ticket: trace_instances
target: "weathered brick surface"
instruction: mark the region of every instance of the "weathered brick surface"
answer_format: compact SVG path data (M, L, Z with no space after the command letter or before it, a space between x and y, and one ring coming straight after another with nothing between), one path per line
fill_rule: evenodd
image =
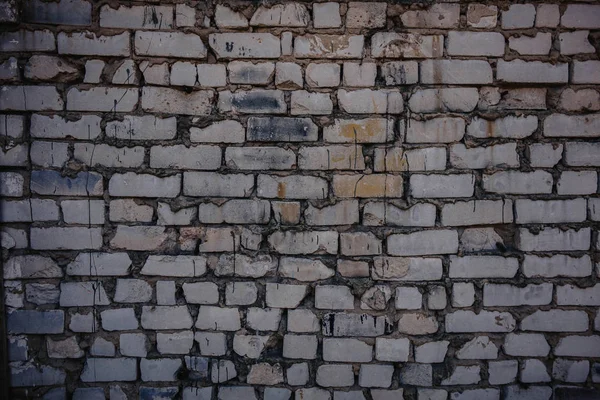
M95 2L88 0L0 0L0 227L11 398L79 399L288 400L506 400L593 399L600 391L600 183L600 6L594 1L347 1Z

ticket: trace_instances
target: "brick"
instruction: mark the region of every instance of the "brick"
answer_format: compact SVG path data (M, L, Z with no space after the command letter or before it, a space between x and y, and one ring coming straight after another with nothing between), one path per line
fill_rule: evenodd
M579 332L588 330L588 316L583 311L573 310L559 310L537 311L523 318L521 325L521 330L526 331L559 332Z
M145 86L142 90L142 109L146 111L153 112L193 115L207 115L211 113L214 94L212 91L201 90L188 93L174 89L148 86Z
M334 124L323 128L323 137L324 141L334 143L384 143L392 140L394 136L393 125L393 120L381 118L366 118L368 119L348 120L335 119Z
M279 58L281 54L280 39L269 33L254 33L250 34L244 33L215 33L209 35L208 43L215 52L218 58Z
M66 82L75 80L79 77L79 73L75 66L63 59L57 57L42 55L31 56L26 65L24 72L24 76L29 79L36 81L51 81ZM15 63L13 67L18 71L15 58Z
M319 177L295 175L282 177L278 176L260 174L257 180L257 193L259 197L267 198L292 199L322 199L328 197L328 182Z
M461 257L450 257L449 278L513 278L517 272L519 267L518 259L514 258L506 258L498 256L465 256Z
M592 60L590 61L577 61L573 62L573 66L571 82L577 84L583 84L587 83L592 84L598 84L600 81L600 74L598 70L600 63L599 61Z
M554 223L577 222L583 222L586 218L586 203L584 199L540 201L524 199L520 199L515 202L517 218L516 222L521 224L528 223Z
M424 89L416 91L411 97L408 104L411 111L427 113L448 111L465 112L473 111L476 107L479 100L479 94L476 88L445 88L441 89Z
M187 147L183 145L176 145L174 146L153 146L150 151L150 168L157 168L207 170L215 170L219 168L221 164L221 151L219 147L215 146L202 146Z
M214 197L248 197L254 187L254 175L230 174L224 175L212 172L184 172L183 188L184 194L191 196Z
M216 5L215 12L215 22L218 28L244 28L248 27L248 20L242 13L236 12L225 6L218 4L220 5Z
M97 282L63 282L60 286L60 307L72 307L106 305L110 304L110 302L101 283Z
M541 4L537 6L536 14L536 18L535 27L548 27L552 28L558 26L560 19L560 12L559 8L557 4Z
M600 7L592 4L569 4L562 16L561 21L561 26L569 28L581 28L598 29L600 25L598 21L600 16Z
M497 201L489 200L473 200L471 201L458 202L451 204L445 204L442 209L441 219L442 225L447 226L486 225L493 224L513 223L512 200Z
M552 46L552 35L549 33L538 33L532 37L521 35L523 36L511 36L509 39L509 48L521 55L548 55Z
M483 169L496 167L500 168L505 167L518 167L520 164L517 152L516 143L508 143L492 146L471 148L467 148L462 144L455 144L450 149L450 163L455 167L461 169Z
M313 4L313 24L314 28L335 28L340 27L342 23L340 15L340 8L338 3L332 2L325 3L321 3Z
M591 53L596 52L594 48L591 44L588 39L589 31L577 31L573 32L566 32L559 35L560 50L561 54L566 55L574 55L580 53Z
M45 51L55 51L56 49L54 34L48 30L33 30L35 31L21 29L13 32L4 32L0 34L0 52L22 52Z
M87 89L80 89L75 87L70 89L67 93L67 109L75 111L94 111L117 112L131 112L137 106L139 95L137 89L130 88L102 87L94 87Z
M441 278L442 274L442 267L440 259L403 258L404 257L375 257L373 268L371 273L374 280L409 281L437 280Z
M154 210L151 206L138 204L133 200L129 199L123 199L119 200L114 200L110 202L109 211L109 217L111 221L122 222L150 222L154 214Z
M344 86L353 87L370 87L374 86L377 73L377 65L374 63L363 63L361 64L349 62L345 62L343 65L343 82ZM329 4L335 4L334 2Z
M525 172L513 171L499 172L492 174L483 174L483 186L484 190L494 193L511 194L535 194L552 193L553 177L547 172L538 170L533 172Z
M21 174L14 172L4 172L0 174L2 184L0 187L0 195L7 197L19 197L23 196L24 190L24 178Z
M568 284L566 285L557 285L556 291L557 303L559 305L595 306L596 305L600 305L600 286L597 285L585 288L581 288Z
M392 255L410 256L419 255L444 254L452 254L458 252L458 236L456 231L448 230L438 230L434 231L425 231L406 234L393 234L387 237L387 243L388 253Z
M59 54L82 55L121 56L129 56L131 52L130 47L130 34L126 32L117 35L107 36L102 35L98 36L92 32L85 31L83 32L76 32L68 33L62 32L57 35L58 50Z
M23 8L23 17L25 21L35 23L59 25L74 25L83 26L90 25L92 17L91 14L92 7L90 3L86 1L76 0L68 0L55 3L48 3L37 0L28 0Z
M283 358L302 359L315 359L317 356L317 346L318 344L317 337L313 335L301 335L285 334L283 340ZM329 361L325 357L324 360Z
M247 138L250 141L264 141L268 142L281 141L293 142L314 141L318 140L318 127L308 118L263 117L252 117L248 119Z
M250 26L274 26L297 27L303 27L308 25L309 18L309 14L306 8L303 4L295 3L288 3L290 4L276 5L270 7L260 6L254 13L250 21Z
M576 258L565 255L554 255L550 257L544 257L526 254L523 263L523 274L527 277L548 277L550 278L562 276L569 276L580 277L589 276L592 272L592 264L588 256Z
M120 148L102 144L76 143L74 151L74 158L79 161L83 162L84 164L92 166L119 167L127 168L140 167L144 160L144 147L122 147Z
M240 143L244 141L245 135L245 131L242 125L238 121L225 120L216 122L204 128L190 127L190 140L193 142L218 143Z
M331 225L349 225L359 223L359 203L355 200L342 200L332 205L318 208L310 204L304 213L305 220L308 225L326 226Z
M267 90L257 89L250 91L238 91L233 93L228 91L219 92L219 96L218 107L221 112L231 112L235 114L241 113L244 114L260 114L264 113L283 114L287 113L287 106L285 101L283 92L276 90Z
M308 114L313 115L324 115L331 114L333 109L333 104L329 95L325 93L315 93L304 91L293 91L291 95L291 115L304 115Z
M129 269L131 265L131 260L126 253L80 253L73 262L69 263L66 268L66 274L74 276L124 276L128 275Z
M57 227L49 227L47 228L32 228L30 233L31 237L31 248L39 250L70 250L99 249L102 245L102 232L101 228L94 228L72 227L67 228Z
M519 233L518 248L523 251L565 251L588 250L590 245L590 232L589 228L582 228L578 230L567 230L563 231L557 228L544 228L536 234L531 233L527 228L520 228Z
M61 111L64 107L64 103L58 92L54 86L1 86L0 91L2 95L0 98L0 110L33 111Z
M297 58L311 58L334 59L344 59L361 58L363 54L364 42L364 35L336 35L314 34L307 34L302 36L296 36L294 40L294 56Z
M270 214L270 205L268 201L260 200L230 200L219 207L208 203L199 205L199 220L203 223L224 223L245 224L249 223L254 224L261 224L269 222Z
M447 47L448 55L457 56L504 56L505 39L502 34L495 32L473 32L452 31L448 32Z
M413 84L418 82L418 63L413 61L401 62L397 61L395 62L386 62L381 65L381 74L387 86L404 85Z
M269 84L273 80L275 68L275 64L271 62L267 63L258 63L254 64L250 62L240 61L233 61L228 64L229 78L230 83L254 85L264 85Z
M37 310L13 310L7 314L6 324L8 332L12 334L62 334L64 331L64 311L60 310L47 310L43 311Z
M332 145L334 146L305 147L301 147L298 154L298 165L300 169L309 170L363 170L365 166L362 146L358 145L354 146Z
M496 27L497 21L498 10L497 6L493 5L479 4L474 4L472 3L468 5L467 14L467 25L472 28L492 28Z
M397 287L395 293L395 308L398 309L413 310L417 310L421 309L422 305L422 295L417 287Z
M337 364L323 364L317 370L316 381L319 386L326 387L345 387L354 385L354 375L351 365Z
M434 363L443 362L445 358L448 349L449 341L439 341L437 342L432 342L426 343L415 348L415 360L420 363Z
M165 232L165 227L143 226L130 226L118 225L114 236L110 242L110 246L117 249L138 250L147 250L145 251L155 250L164 245L167 240L170 236L168 232Z
M431 204L421 203L415 205L407 209L397 207L392 204L386 204L379 202L368 202L363 209L363 224L371 226L387 225L398 226L413 226L426 227L435 225L436 214L436 210L435 206Z
M10 366L10 372L11 386L16 387L20 387L44 385L61 385L65 383L66 378L66 374L63 369L51 367L52 366L34 364L31 362L26 362L24 363L17 363Z
M18 115L0 115L0 136L15 138L19 138L23 136L24 126L24 116ZM31 121L30 134L33 135L34 129L34 119L39 116L36 114L31 115Z
M427 84L488 84L493 82L493 73L491 67L487 61L477 60L427 60L420 63L421 82ZM499 64L503 62L500 59Z
M100 18L99 22L101 27L116 28L141 29L153 30L156 29L169 29L173 28L173 8L168 6L120 6L116 9L106 5L100 8Z
M51 278L59 278L63 276L63 272L54 261L50 258L34 255L25 255L21 256L16 256L12 257L5 262L3 275L5 279L28 279Z
M268 307L283 308L296 308L302 301L306 295L307 291L307 286L303 285L292 285L286 284L266 283L266 303Z
M135 54L141 55L188 58L205 58L207 54L207 49L199 36L191 33L175 32L158 32L136 31L134 40L135 46Z
M532 167L536 167L553 168L563 157L563 144L542 143L537 143L529 146L529 151L530 163Z
M552 114L544 119L544 129L543 134L547 137L578 137L591 138L599 136L600 120L600 114L589 114L585 116L558 114Z
M256 308L249 308L247 312L247 324L249 327L258 331L277 331L280 324L282 313L282 309L273 309L267 308L267 309L255 307ZM287 314L289 319L292 312L300 317L299 314L301 310L294 310ZM288 320L288 330L295 331L291 328L294 322Z
M499 60L497 66L497 80L510 83L537 83L556 84L568 82L568 64L564 63L554 64L545 63L540 61L529 61L517 60L509 61Z
M558 356L585 357L598 357L600 354L599 348L600 340L600 336L568 336L561 339L554 350L554 354Z
M477 314L472 311L460 310L447 314L445 323L447 332L510 332L514 330L516 326L515 318L510 313L494 311L481 311Z
M393 339L381 338L377 338L375 350L377 360L382 361L404 362L408 361L410 350L410 341L405 338Z
M443 36L439 35L423 35L412 33L378 32L371 37L371 56L375 58L410 58L436 58L443 56Z
M512 29L529 28L533 27L536 13L535 7L531 4L512 4L508 10L502 12L502 29Z
M463 197L472 197L474 190L474 176L470 174L436 175L429 175L413 174L410 178L410 186L413 198L440 198Z
M350 2L346 16L346 27L351 29L355 28L359 29L364 28L377 28L384 27L386 22L386 13L387 5L386 3Z
M61 206L63 213L63 218L66 224L76 224L99 225L104 223L104 200L64 200L61 202Z
M217 64L197 64L196 69L197 73L195 78L194 85L196 82L202 87L222 87L227 85L226 77L226 70L225 65Z
M600 146L595 143L570 142L565 144L565 153L564 162L570 166L596 166L600 165Z
M127 196L136 197L166 197L170 198L175 197L181 192L181 175L178 174L163 178L158 177L146 174L136 174L132 172L123 174L114 174L111 178L109 184L109 193L113 196L123 197ZM149 191L148 188L155 188Z
M284 254L337 254L338 244L338 234L334 231L311 231L297 232L287 231L283 232L279 231L269 235L269 242L277 252Z
M284 89L301 89L303 86L303 77L302 68L300 65L290 62L276 62L276 68L275 83L277 88Z
M237 371L232 361L226 360L213 360L211 368L211 379L213 383L219 383L228 381L237 377ZM230 392L235 393L235 389ZM247 392L243 394L247 396Z
M366 232L356 232L352 233L340 233L340 248L341 254L348 256L371 255L381 254L382 251L381 240L377 238L374 234Z
M325 361L344 362L370 362L373 357L373 350L372 345L367 344L357 339L329 339L325 338L323 341L323 358Z
M446 169L446 148L433 147L403 151L402 148L393 147L391 148L376 148L374 152L375 159L374 163L375 171L434 171Z
M501 307L527 305L547 305L552 301L553 285L550 283L543 283L538 285L532 284L522 287L510 285L485 283L484 288L484 292L483 302L484 306L499 306Z
M312 87L335 87L340 85L340 74L341 68L339 64L331 63L311 63L306 68L305 73L306 83Z
M186 306L142 306L141 326L146 329L158 330L173 329L187 329L191 328L193 321Z
M392 329L392 325L387 317L383 316L376 317L365 314L359 314L338 312L324 315L322 324L323 328L322 331L325 336L345 337L357 336L368 337L375 337L390 333ZM388 301L391 296L391 292L388 288ZM368 303L372 305L376 305L372 302ZM382 305L384 309L386 304ZM380 288L383 286L377 286Z
M404 108L402 96L399 91L383 90L377 91L369 89L365 89L350 91L341 89L337 91L338 104L341 110L353 114L397 114L402 112Z
M338 197L346 198L353 197L365 198L378 197L402 197L403 187L403 181L401 176L382 174L372 174L370 175L334 175L333 182L333 188L334 194Z
M405 136L406 143L449 143L459 141L463 138L465 131L465 121L461 118L447 117L431 118L424 121L410 120L406 126L400 124L400 133Z
M412 363L408 363L403 366L401 370L399 379L402 384L410 385L427 386L432 386L432 366ZM443 395L447 395L445 391Z

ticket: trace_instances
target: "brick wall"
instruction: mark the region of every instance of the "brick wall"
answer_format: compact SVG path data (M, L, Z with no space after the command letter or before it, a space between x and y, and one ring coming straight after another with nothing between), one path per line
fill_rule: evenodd
M369 2L300 2L214 1L179 3L22 0L0 2L0 102L2 259L13 398L63 399L376 400L600 399L600 200L598 182L600 159L600 7L596 2L511 3L507 1Z

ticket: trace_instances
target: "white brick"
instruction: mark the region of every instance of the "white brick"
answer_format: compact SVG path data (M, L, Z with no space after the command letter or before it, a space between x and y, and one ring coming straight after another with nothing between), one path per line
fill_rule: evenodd
M455 56L500 56L504 55L505 40L503 34L496 32L477 32L455 31L448 32L447 48L448 55Z
M490 175L486 174L483 175L483 187L487 192L506 194L537 194L552 193L553 178L551 174L540 170L532 172L509 171L503 172L498 172Z
M516 222L520 224L531 223L557 223L582 222L586 220L586 203L585 199L562 200L537 200L519 199L515 201L515 209L517 217Z
M412 194L415 198L441 198L464 197L469 197L473 196L475 180L474 175L470 174L434 175L429 175L413 174L410 178L410 186Z
M589 228L582 228L578 230L570 229L564 231L558 228L552 228L546 227L535 234L531 233L527 228L520 228L518 243L517 247L523 251L565 251L590 250L591 232Z
M405 234L393 234L387 237L387 245L388 253L392 255L412 256L417 255L448 254L455 254L458 250L458 235L456 231L452 230L430 230Z

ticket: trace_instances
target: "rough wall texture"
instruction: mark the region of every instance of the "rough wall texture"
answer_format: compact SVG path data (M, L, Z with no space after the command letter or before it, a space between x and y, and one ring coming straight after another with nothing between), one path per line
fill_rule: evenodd
M598 399L600 384L600 256L598 174L600 163L600 5L593 3L428 2L312 3L208 2L172 4L24 0L22 4L1 1L0 96L2 251L13 398L134 399L397 400Z

